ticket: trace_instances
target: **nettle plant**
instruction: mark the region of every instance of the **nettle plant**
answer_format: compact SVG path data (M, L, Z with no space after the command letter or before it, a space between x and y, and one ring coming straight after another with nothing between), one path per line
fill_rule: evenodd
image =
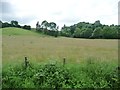
M34 83L35 81L39 88L40 87L44 87L42 88L46 87L59 88L64 86L68 87L66 86L72 86L73 84L72 80L73 78L72 74L65 68L60 66L58 66L54 64L48 64L44 66L40 69L39 68L38 74L37 72L34 76Z
M25 68L24 66L14 66L14 65L7 68L4 68L2 72L2 87L5 88L118 88L120 83L119 78L120 74L118 71L118 69L114 70L113 70L115 67L109 64L101 63L97 63L89 61L89 62L82 64L84 65L80 64L77 68L77 65L73 67L74 66L69 65L51 64L51 63L43 65L44 64L38 65L32 65L32 68L30 67ZM75 70L76 69L78 70Z

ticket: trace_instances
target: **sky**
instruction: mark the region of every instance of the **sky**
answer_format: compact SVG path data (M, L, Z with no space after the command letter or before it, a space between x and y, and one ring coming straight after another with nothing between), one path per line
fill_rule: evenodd
M65 24L66 26L70 26L71 25L76 24L79 22L88 22L93 23L98 20L103 24L109 25L113 24L117 25L118 23L118 4L119 0L0 0L0 19L5 22L5 21L10 22L11 20L15 20L19 22L20 25L31 25L32 27L36 27L37 20L38 22L39 20L40 25L43 20L47 20L49 22L54 22L60 27L61 27Z

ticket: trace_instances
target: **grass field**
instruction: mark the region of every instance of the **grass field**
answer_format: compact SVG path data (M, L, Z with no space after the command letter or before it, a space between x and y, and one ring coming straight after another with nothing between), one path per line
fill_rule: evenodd
M26 30L15 29L9 28L4 28L2 34L3 32L3 38L2 36L3 44L2 42L3 52L3 63L7 63L12 61L15 62L21 61L25 58L23 57L26 56L31 60L33 60L39 62L47 60L62 60L65 56L67 60L67 62L78 63L87 58L93 58L101 60L106 60L111 62L112 61L117 62L118 58L118 42L117 40L93 39L77 39L61 37L56 38L52 37L45 36L37 33Z
M82 80L83 82L82 84L81 83L75 85L80 85L82 86L74 86L76 87L108 87L108 82L107 84L106 78L104 81L104 76L107 77L107 75L106 73L110 72L114 69L113 68L117 67L118 59L118 40L104 39L80 39L61 37L56 37L58 38L48 36L41 34L37 33L34 31L30 31L21 29L13 28L3 28L2 33L2 57L3 67L5 67L10 64L10 65L15 66L12 64L16 64L19 65L24 62L24 57L27 56L30 61L36 64L37 63L41 63L58 62L59 65L61 62L62 64L64 56L66 59L66 63L69 64L65 66L69 68L70 68L70 72L71 72L76 76L76 80ZM93 77L91 76L93 75L97 77L98 77L98 81L95 81L96 82L101 82L101 84L99 85L94 83L94 80L94 79L89 78L85 78L89 76ZM13 71L9 70L9 72L7 69L8 75L9 76L16 76L11 73ZM89 65L84 63L91 63L88 61L92 61L97 63L95 64ZM97 69L97 74L93 74L96 73L93 69ZM29 80L28 76L26 79L27 80ZM103 70L103 72L99 71L99 70ZM98 64L101 62L102 62L102 64ZM32 71L35 73L38 71L34 72L34 70ZM32 72L33 78L34 76ZM33 84L32 79L31 82ZM28 87L30 86L32 85L28 85ZM3 70L4 72L6 71L4 70ZM84 73L85 71L86 73L86 74ZM21 83L22 86L23 83ZM35 85L32 86L35 87ZM18 71L20 70L15 70ZM20 77L15 77L18 78ZM73 81L75 80L70 80ZM100 78L99 76L100 74ZM102 80L103 78L103 82Z

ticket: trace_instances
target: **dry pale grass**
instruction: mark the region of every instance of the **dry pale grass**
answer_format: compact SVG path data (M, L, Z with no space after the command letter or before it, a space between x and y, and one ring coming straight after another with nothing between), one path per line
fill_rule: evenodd
M81 39L67 38L61 37L55 38L51 37L47 37L29 36L5 36L4 34L3 39L2 47L3 49L3 63L11 63L16 62L16 63L20 62L24 60L24 56L26 56L32 61L38 62L42 62L51 60L55 60L62 61L63 57L66 57L67 61L67 62L71 62L78 63L87 58L95 58L99 60L104 60L113 61L117 62L118 58L118 41L116 40L111 40L93 39Z

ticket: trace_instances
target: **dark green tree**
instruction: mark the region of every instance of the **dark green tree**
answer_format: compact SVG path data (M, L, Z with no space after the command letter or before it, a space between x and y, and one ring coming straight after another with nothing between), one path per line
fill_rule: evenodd
M103 26L102 25L100 22L100 20L96 20L98 21L95 21L94 26L95 28Z
M103 37L104 38L108 39L112 39L117 38L118 33L117 35L117 29L116 31L114 27L114 29L108 26L105 26L103 29L102 33Z
M74 32L73 36L76 38L80 38L81 36L82 29L81 31L81 29L77 27Z
M18 21L16 21L12 20L11 22L11 26L14 27L18 27Z
M50 22L49 24L50 32L49 30L50 35L57 37L58 35L58 27L56 23L52 22Z
M0 28L2 28L2 21L0 19Z
M25 25L24 24L23 29L31 30L31 26L29 25Z
M57 29L57 27L56 23L52 22L50 22L49 25L50 29L54 31L58 30Z
M10 26L12 25L7 22L3 23L2 24L2 28L8 27L12 27Z
M36 31L40 31L40 27L39 20L36 24Z
M45 19L41 24L41 28L43 29L47 29L48 25L48 23Z
M74 31L75 33L76 25L72 25L74 26L70 26L70 29L71 37L73 37Z
M102 28L101 27L97 27L97 29L96 27L92 34L90 38L102 38Z

